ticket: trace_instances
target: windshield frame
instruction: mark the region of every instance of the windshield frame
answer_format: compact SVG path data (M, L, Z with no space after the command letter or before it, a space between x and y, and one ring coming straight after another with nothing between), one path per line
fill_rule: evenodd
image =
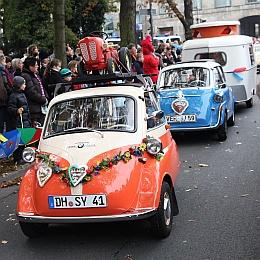
M67 99L62 100L58 102L57 102L50 107L45 122L43 132L42 139L46 139L62 135L66 135L70 134L92 132L121 132L134 133L137 131L138 125L137 114L138 116L137 110L138 106L137 105L137 99L133 96L125 94L121 93L123 94L117 94L97 95L93 95L81 97L75 97ZM96 131L91 131L91 128L87 129L87 128L84 129L80 128L69 131L65 131L58 133L56 133L46 136L47 129L50 121L51 112L53 108L57 105L62 103L80 99L97 98L102 98L104 97L110 98L122 97L129 98L133 100L134 108L133 118L134 122L134 128L133 130L121 129L117 129L113 128L109 129L104 129L94 128L92 129Z

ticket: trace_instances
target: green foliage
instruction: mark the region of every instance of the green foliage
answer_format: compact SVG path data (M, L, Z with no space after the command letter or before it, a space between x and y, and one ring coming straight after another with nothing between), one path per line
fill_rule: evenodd
M5 0L4 3L4 14L3 18L4 30L4 38L5 50L8 52L13 52L20 55L24 52L26 47L32 43L36 43L43 47L50 48L52 47L53 32L50 13L51 13L52 4L52 0L40 0L36 1L16 0L9 1Z
M102 26L104 23L104 16L105 12L109 11L109 7L111 7L112 6L108 4L108 0L80 0L82 1L73 0L71 1L73 8L73 12L72 19L68 21L67 25L68 25L69 29L70 27L74 33L80 38L82 38L88 36L90 32L100 30L102 30Z
M52 51L54 43L54 28L52 15L54 2L51 0L11 0L0 0L0 5L3 9L3 21L0 20L0 25L4 30L4 35L3 39L0 39L0 47L4 45L4 50L7 54L12 52L17 55L22 56L26 49L26 47L33 43L37 44L42 48ZM104 16L105 12L113 10L113 0L65 0L65 11L66 27L65 32L66 38L66 42L75 47L79 39L88 35L90 31L101 30L104 22Z

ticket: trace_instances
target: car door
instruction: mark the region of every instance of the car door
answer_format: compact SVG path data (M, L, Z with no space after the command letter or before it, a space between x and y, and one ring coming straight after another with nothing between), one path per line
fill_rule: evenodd
M224 107L225 105L228 114L228 118L232 115L233 111L233 98L232 89L228 87L227 87L223 70L221 66L218 66L214 68L215 81L216 86L221 89L222 92L223 90L223 100L225 103Z

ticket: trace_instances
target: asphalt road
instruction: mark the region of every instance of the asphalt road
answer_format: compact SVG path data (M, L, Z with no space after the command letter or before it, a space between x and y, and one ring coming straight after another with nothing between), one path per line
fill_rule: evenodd
M182 163L182 169L176 184L177 198L179 203L180 213L175 219L175 227L169 238L159 241L152 237L149 231L149 223L143 222L96 224L62 225L51 226L46 236L35 240L29 240L22 233L14 216L18 187L14 186L0 190L0 259L9 260L60 259L64 260L71 259L143 259L204 260L208 259L239 260L260 259L260 234L259 230L260 212L260 195L259 191L260 179L260 101L256 96L254 106L248 110L243 104L238 107L236 115L236 126L229 128L228 138L225 142L221 143L213 139L211 134L191 134L176 136ZM198 165L204 163L204 168Z

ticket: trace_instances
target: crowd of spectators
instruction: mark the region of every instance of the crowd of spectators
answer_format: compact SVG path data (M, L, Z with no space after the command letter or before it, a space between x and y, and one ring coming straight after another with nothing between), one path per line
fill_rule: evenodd
M27 52L23 58L12 58L5 56L3 52L0 52L0 133L22 127L32 127L43 124L48 104L54 96L55 87L57 83L64 83L72 80L78 78L78 65L81 60L79 52L74 53L74 50L68 45L66 46L67 66L62 68L62 61L40 50L36 44L32 44L27 48ZM156 83L159 71L163 67L174 63L180 61L180 54L175 51L174 45L162 43L156 48L153 46L151 37L148 35L145 39L141 41L141 47L134 44L129 44L128 49L132 59L132 64L131 71L140 74L151 74L152 82ZM81 88L77 84L76 89Z

